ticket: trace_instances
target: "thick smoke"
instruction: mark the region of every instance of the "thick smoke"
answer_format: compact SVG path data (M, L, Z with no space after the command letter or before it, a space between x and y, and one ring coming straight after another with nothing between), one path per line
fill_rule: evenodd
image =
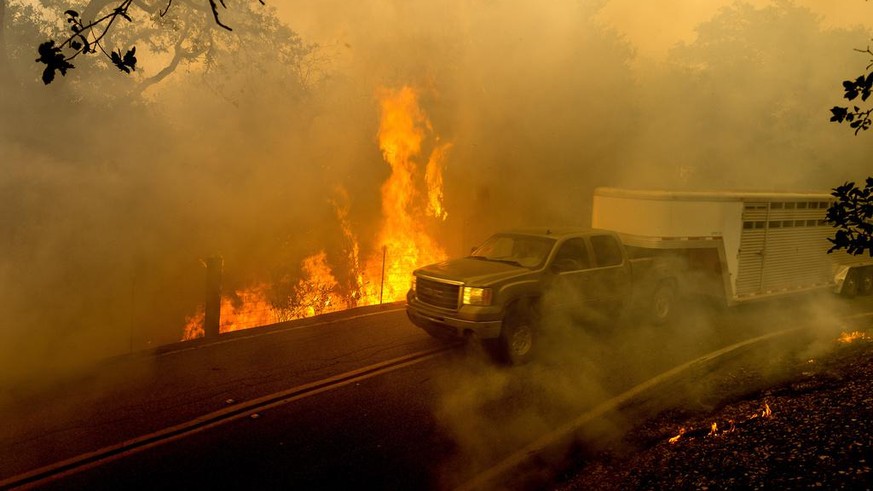
M674 47L664 65L652 66L639 88L639 118L633 145L628 148L620 184L635 186L645 185L683 189L828 190L844 181L863 178L867 175L862 162L872 143L867 138L854 138L852 132L836 124L826 124L829 107L841 103L840 81L863 69L864 57L851 49L870 35L862 29L842 30L825 29L820 18L807 9L785 2L759 8L738 2L697 27L696 41Z
M299 274L300 260L323 249L337 262L346 241L333 204L341 200L365 251L379 230L380 187L390 173L377 145L379 89L416 86L434 129L453 147L446 162L444 248L451 254L463 253L496 229L533 225L589 225L592 188L603 185L697 189L822 189L866 176L871 140L827 123L827 108L840 101L840 80L861 70L867 61L851 50L871 37L867 31L826 29L812 12L784 1L759 9L736 3L699 27L696 41L674 48L664 63L640 63L629 40L596 20L607 1L383 2L302 2L277 4L287 25L251 20L274 12L268 8L231 6L224 20L235 27L233 35L212 28L210 19L175 4L168 19L138 13L137 22L164 33L168 25L217 42L221 49L199 54L153 85L142 85L171 62L172 54L138 39L141 66L132 78L116 73L92 57L47 88L40 84L35 49L66 4L47 1L48 15L24 2L4 2L0 90L0 310L5 314L0 337L0 374L11 379L31 380L38 374L179 340L184 320L202 300L204 272L199 259L218 253L225 257L225 290ZM561 381L544 389L548 402L574 392L559 385L582 386L572 398L597 397L598 381ZM333 264L338 282L346 282L341 264ZM579 374L597 369L580 360Z
M840 80L861 70L866 60L851 49L869 38L869 31L830 29L810 10L784 1L755 8L741 2L727 7L697 28L696 40L674 47L662 63L636 59L631 43L596 21L599 9L610 2L455 4L449 7L414 2L389 7L333 5L337 14L328 21L308 20L314 31L335 36L341 61L362 80L379 81L407 78L431 91L426 106L436 126L455 143L446 176L451 245L460 254L496 229L534 225L589 225L591 190L597 185L694 190L826 190L845 181L866 177L870 140L827 122L829 107L840 102ZM522 368L502 369L473 356L454 361L436 379L442 395L435 412L462 448L456 466L475 468L506 449L551 430L571 411L591 406L619 388L670 368L673 363L719 347L738 332L751 336L788 323L785 303L738 309L756 322L738 329L726 312L688 305L684 322L662 328L634 322L610 324L592 332L570 318L549 318L542 361ZM806 316L829 333L833 326L833 306L804 299ZM833 345L827 335L821 346ZM694 393L681 395L694 402Z

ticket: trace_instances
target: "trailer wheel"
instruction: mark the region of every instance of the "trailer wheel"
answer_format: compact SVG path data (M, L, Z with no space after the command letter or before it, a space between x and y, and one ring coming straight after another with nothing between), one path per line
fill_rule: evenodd
M873 291L873 267L867 267L860 270L860 275L861 279L858 285L858 294L863 296L870 295Z
M531 359L535 345L535 316L530 306L515 305L508 310L502 326L500 335L496 340L496 356L499 361L511 365L522 365Z
M670 320L674 307L676 292L674 284L669 281L661 281L654 290L651 301L650 312L649 312L651 320L654 324L660 325L665 323Z
M859 275L857 269L850 269L847 274L844 280L841 291L841 295L846 298L854 298L859 292Z

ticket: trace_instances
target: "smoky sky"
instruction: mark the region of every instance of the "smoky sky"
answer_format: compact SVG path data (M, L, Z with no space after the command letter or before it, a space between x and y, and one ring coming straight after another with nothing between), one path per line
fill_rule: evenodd
M33 59L47 27L24 2L6 2L2 30L4 54L0 122L0 309L4 314L0 346L0 364L7 375L19 376L179 340L184 320L201 301L205 273L199 260L217 253L225 258L225 291L298 273L301 259L324 249L338 271L344 242L333 203L342 199L363 251L372 246L381 215L380 187L390 172L378 149L379 89L415 86L436 139L453 143L445 164L446 222L431 225L450 254L462 253L497 229L534 225L589 225L592 188L602 185L678 189L824 189L869 175L870 138L828 122L828 108L841 102L841 80L860 73L868 61L852 50L871 38L867 30L829 28L810 10L786 1L763 7L734 3L698 27L695 40L673 47L663 61L640 61L631 42L596 18L608 2L385 2L300 4L302 19L339 18L323 39L294 38L293 11L287 24L250 22L231 5L224 19L236 29L218 40L221 46L144 90L142 84L168 63L167 40L117 37L143 46L138 72L129 78L90 58L48 87L43 86ZM178 7L176 23L183 25L200 14ZM59 2L43 2L57 16L68 6Z

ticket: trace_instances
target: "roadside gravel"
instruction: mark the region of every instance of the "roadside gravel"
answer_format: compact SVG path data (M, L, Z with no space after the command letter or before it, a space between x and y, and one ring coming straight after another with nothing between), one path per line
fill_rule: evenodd
M873 336L862 331L857 339L833 342L838 346L820 358L791 361L775 385L738 395L707 408L671 409L637 425L621 439L590 456L581 467L565 472L556 490L697 489L806 489L810 488L868 490L873 486ZM743 385L758 376L752 370L733 374L730 383Z

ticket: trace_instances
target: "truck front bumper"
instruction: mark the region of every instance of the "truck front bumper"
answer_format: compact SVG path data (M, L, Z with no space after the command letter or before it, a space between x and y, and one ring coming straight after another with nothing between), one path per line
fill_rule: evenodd
M492 313L486 314L484 319L480 319L475 313L445 312L427 306L417 301L413 298L408 298L406 312L411 322L417 326L429 331L434 331L447 336L462 338L470 335L482 339L491 339L499 336L502 324L498 314Z

